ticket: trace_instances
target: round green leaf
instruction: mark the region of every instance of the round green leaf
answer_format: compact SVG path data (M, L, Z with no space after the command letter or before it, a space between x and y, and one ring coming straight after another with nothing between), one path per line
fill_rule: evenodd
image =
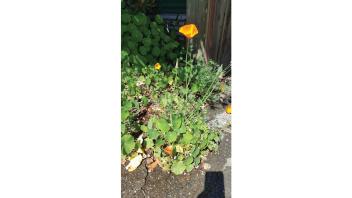
M177 161L176 163L175 161L171 167L171 172L172 172L177 175L180 175L181 174L185 171L186 167L183 163L182 161Z
M149 138L152 139L156 139L159 135L158 131L152 129L148 129L148 132L147 133Z
M167 133L166 133L165 137L168 142L171 143L175 142L177 138L177 133L175 132L169 132Z
M165 133L166 132L168 132L170 128L167 121L164 119L160 119L156 121L156 127L160 130Z
M121 140L122 140L123 153L127 155L135 148L135 142L133 136L129 134L125 134L127 135L122 136Z

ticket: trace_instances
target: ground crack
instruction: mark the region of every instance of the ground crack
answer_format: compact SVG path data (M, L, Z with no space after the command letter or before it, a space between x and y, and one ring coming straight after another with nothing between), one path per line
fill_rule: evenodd
M144 188L147 183L148 175L149 177L149 172L147 166L147 164L145 164L145 167L147 171L147 173L144 179L144 183L140 190L141 190L144 195L145 198L148 198L148 196L147 196Z

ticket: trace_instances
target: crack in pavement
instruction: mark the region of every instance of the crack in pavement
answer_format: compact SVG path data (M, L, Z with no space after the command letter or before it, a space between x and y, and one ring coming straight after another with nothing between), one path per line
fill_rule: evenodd
M144 179L144 183L142 187L140 189L142 192L145 198L148 198L148 196L147 196L144 188L147 183L147 181L149 174L148 167L147 169L147 165L145 162L145 167L147 171L146 175Z

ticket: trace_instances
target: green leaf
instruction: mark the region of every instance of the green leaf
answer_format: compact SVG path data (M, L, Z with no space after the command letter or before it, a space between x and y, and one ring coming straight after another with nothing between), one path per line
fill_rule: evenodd
M208 137L209 142L210 141L212 140L216 137L216 133L210 133Z
M153 128L153 119L151 119L153 118L149 119L148 124L148 128L151 129Z
M175 142L177 138L177 133L175 132L169 132L167 133L166 133L165 137L168 142L171 143Z
M192 164L193 160L193 157L191 156L187 158L184 162L185 166L186 165Z
M194 166L193 164L188 164L190 165L187 165L186 171L189 172L193 170Z
M173 128L177 129L181 127L182 123L182 117L181 116L173 115L173 120L172 118L173 124Z
M150 148L152 148L154 145L154 143L152 139L148 138L147 138L143 141L145 141L145 145L147 149Z
M143 105L147 106L146 105L148 104L148 100L147 97L143 96L142 99Z
M182 142L184 144L188 144L192 141L193 137L194 136L190 133L186 133L183 135Z
M197 140L201 137L201 132L197 129L195 129L195 132L193 134L193 138Z
M162 146L165 142L164 140L160 139L158 139L155 144L156 147L158 147Z
M166 132L168 132L170 128L167 121L164 119L160 119L156 121L156 127L160 130L165 133Z
M196 93L198 90L198 88L197 84L193 84L191 88L192 93Z
M143 132L147 132L148 128L144 125L141 125L140 128Z
M172 172L177 175L180 175L181 174L185 171L186 167L183 163L182 161L177 161L176 163L175 161L171 167L171 172Z
M159 135L158 131L152 129L148 129L147 133L149 138L152 139L156 139Z
M185 133L186 131L186 129L184 125L182 125L178 130L177 128L177 132L180 133Z
M126 128L125 124L121 124L121 130L122 134L124 134L126 130Z
M199 155L200 151L199 147L198 147L193 151L192 155L193 157L197 157Z
M198 157L194 159L194 165L197 166L199 165L200 161L200 157Z
M129 111L127 110L122 110L121 117L122 121L124 121L128 118L129 114Z
M133 136L129 134L125 134L127 135L122 136L121 140L122 140L123 153L126 155L128 155L135 147L135 142Z

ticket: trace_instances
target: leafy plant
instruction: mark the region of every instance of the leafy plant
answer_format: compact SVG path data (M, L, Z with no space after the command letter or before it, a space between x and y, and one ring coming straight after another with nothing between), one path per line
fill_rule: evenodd
M152 20L142 12L138 12L127 9L122 9L121 21L122 23L121 27L122 35L122 49L126 55L127 53L129 58L125 60L125 64L133 65L136 66L140 65L149 64L153 65L158 62L162 64L174 63L181 48L180 44L177 40L177 35L174 30L166 30L164 26L164 21L160 15L156 15L153 20ZM163 70L167 70L168 68L164 66Z
M163 19L159 16L155 16L154 21L142 13L132 11L125 9L122 13L122 51L121 55L122 63L122 111L121 109L122 158L139 163L144 152L148 153L163 170L172 172L177 175L190 171L197 167L209 152L217 150L220 139L220 133L209 128L206 122L206 104L216 99L217 95L221 91L220 86L222 75L228 70L211 61L207 62L201 59L192 58L192 46L187 46L186 52L180 50L181 44L175 40L175 34L168 34L163 27ZM190 38L196 35L196 27L192 26L190 33L187 29L182 32ZM186 55L185 60L182 56Z
M122 147L126 156L131 155L139 148L136 144L133 150L130 149L133 147L129 137L138 137L142 135L144 141L141 147L153 154L160 162L160 166L165 170L178 174L189 171L198 166L202 159L207 155L209 151L216 150L220 141L219 132L210 129L205 120L206 111L203 107L208 100L209 96L213 94L214 88L220 80L222 69L213 70L203 68L213 67L213 63L206 64L205 62L199 61L193 67L194 76L200 72L212 78L200 80L202 84L197 84L197 77L188 84L193 85L195 84L201 88L206 87L209 91L192 91L192 86L186 87L186 83L182 79L181 71L188 70L186 65L184 68L174 68L172 72L166 72L155 70L153 66L139 67L127 67L122 69L122 125L124 126ZM171 154L164 149L170 145L172 149ZM127 134L131 135L126 137Z

